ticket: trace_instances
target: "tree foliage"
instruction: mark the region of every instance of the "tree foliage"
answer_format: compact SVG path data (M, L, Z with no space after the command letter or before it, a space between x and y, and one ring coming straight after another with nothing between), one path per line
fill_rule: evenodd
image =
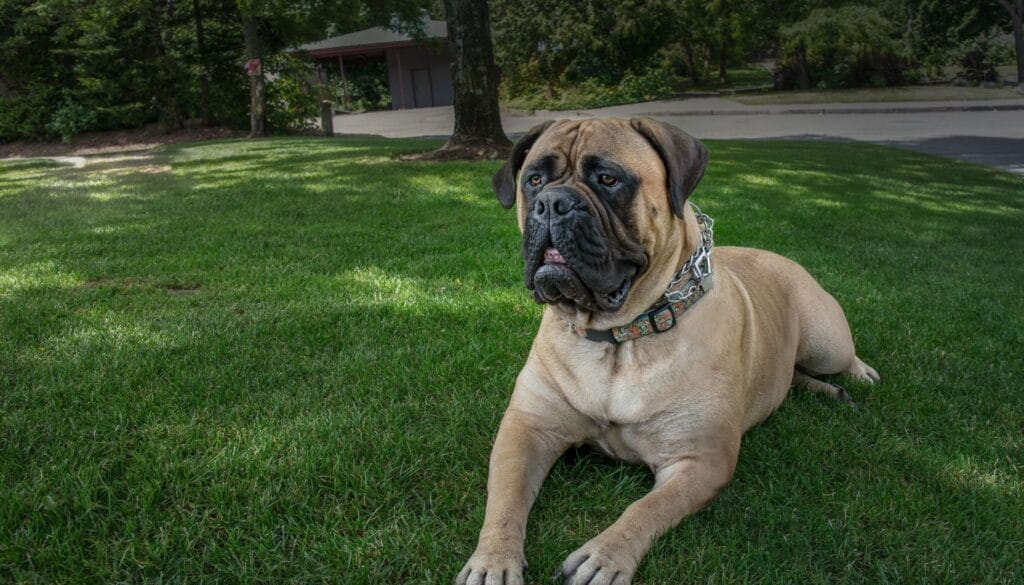
M578 82L589 78L608 83L618 82L629 72L643 71L673 34L673 23L664 16L671 13L674 3L670 0L584 0L577 2L546 2L538 0L500 0L492 2L496 44L496 59L511 83L526 82L535 75L547 82Z
M664 97L688 85L712 85L729 80L732 67L767 58L781 59L780 79L790 85L854 86L897 82L920 75L934 75L950 64L969 63L970 77L988 78L993 65L1008 60L1024 61L1024 38L1015 57L1011 32L1021 39L1019 0L489 0L495 59L501 70L503 92L512 97L527 96L539 106L557 102L559 92L568 87L584 88L596 103ZM82 131L123 128L156 122L170 129L197 122L249 127L254 103L265 110L258 116L271 130L305 124L311 102L302 80L307 70L280 62L281 51L300 43L371 26L386 25L416 33L424 8L435 18L445 17L442 0L0 0L0 139L67 137ZM276 74L254 102L251 81L246 74L246 21L257 53ZM382 104L380 87L370 83L365 104Z
M908 69L908 62L895 37L895 28L877 9L860 6L847 6L837 9L815 9L806 19L782 28L784 68L793 72L792 78L806 77L812 85L825 88L894 85L902 82Z
M800 85L796 57L800 45L811 52L803 66L806 83L840 87L899 83L960 61L980 36L1010 30L1010 22L999 3L1017 0L635 0L620 3L604 0L492 0L497 58L505 77L505 91L512 97L537 96L536 104L557 103L560 87L592 84L594 96L625 95L624 81L630 77L660 75L668 86L683 87L673 76L690 79L689 84L703 85L729 82L729 68L768 58L780 58L782 63L780 79L789 85Z
M403 23L415 28L425 1L413 0L101 0L0 0L0 142L21 138L48 138L86 131L134 127L153 122L172 129L196 121L240 127L247 125L250 107L241 15L249 15L255 24L262 51L272 65L290 72L277 58L281 51L299 43L322 38L331 30L339 33L370 26ZM299 118L281 110L299 102L275 97L290 92L296 94L295 86L268 90L270 126L290 125ZM294 76L283 84L296 83Z
M220 123L236 123L245 110L237 96L244 87L244 76L237 63L240 40L235 9L228 3L206 0L194 4L151 0L4 0L0 7L0 101L5 106L0 114L0 141L24 136L39 138L75 131L129 127L157 121L168 127L179 127L200 110L197 79L202 65L216 82L206 100L214 109L210 117ZM202 55L195 49L193 8L198 5L205 14L207 42ZM87 115L72 116L76 111L88 111Z

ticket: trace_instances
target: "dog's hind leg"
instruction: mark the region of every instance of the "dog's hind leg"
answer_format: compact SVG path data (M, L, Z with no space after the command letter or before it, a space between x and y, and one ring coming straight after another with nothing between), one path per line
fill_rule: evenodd
M858 357L855 356L853 363L846 372L849 375L858 380L872 384L880 382L880 377L876 370L864 362Z
M799 306L800 338L796 359L796 368L803 374L807 376L846 374L857 380L873 384L880 381L880 377L876 371L857 357L850 328L842 309L832 296L815 284L798 288ZM801 381L794 375L794 383Z
M840 402L847 402L856 408L856 405L848 391L842 386L822 381L803 373L798 370L794 370L793 377L793 384L801 386L813 392L824 394Z

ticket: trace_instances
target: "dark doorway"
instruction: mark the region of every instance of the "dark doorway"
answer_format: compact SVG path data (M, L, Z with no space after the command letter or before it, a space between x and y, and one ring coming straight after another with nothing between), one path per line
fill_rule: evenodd
M426 107L433 106L433 94L429 69L414 69L411 71L413 87L414 107Z
M322 71L326 72L329 96L337 105L340 110L344 103L343 98L345 91L344 85L347 83L350 104L348 110L358 112L391 109L392 97L389 87L388 68L384 53L376 54L347 54L340 58L336 56L317 59L317 64ZM344 77L341 68L342 61L344 65Z

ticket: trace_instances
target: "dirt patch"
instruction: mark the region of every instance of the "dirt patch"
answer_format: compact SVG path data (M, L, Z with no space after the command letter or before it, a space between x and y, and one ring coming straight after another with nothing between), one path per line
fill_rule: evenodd
M468 139L470 140L449 141L439 149L428 152L402 155L397 158L404 161L445 161L468 160L507 160L513 144L507 140L501 141L485 139Z
M172 294L181 295L196 293L201 287L201 285L197 283L162 283L155 286Z
M147 150L162 145L183 142L245 137L247 133L243 131L219 127L207 128L202 127L179 129L167 131L156 125L151 125L136 129L86 133L75 137L69 145L59 141L41 142L22 140L0 145L0 159L16 157L35 157L79 155L80 156L130 151Z
M79 285L78 289L88 290L104 288L115 288L120 289L133 288L147 285L144 279L127 277L125 278L105 278L88 281Z
M151 289L159 289L175 295L184 295L196 293L202 288L201 284L194 282L158 282L151 279L134 277L122 277L120 278L106 278L90 280L78 286L79 290L110 289L121 291L146 288Z

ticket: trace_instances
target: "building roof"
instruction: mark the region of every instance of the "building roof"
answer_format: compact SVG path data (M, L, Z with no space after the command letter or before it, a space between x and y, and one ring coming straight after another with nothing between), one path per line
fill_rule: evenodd
M381 27L377 27L332 37L325 40L306 44L299 46L297 50L316 54L354 52L362 50L410 44L427 39L447 39L447 27L445 21L424 20L423 30L424 34L422 38L417 38L405 33L395 31Z

